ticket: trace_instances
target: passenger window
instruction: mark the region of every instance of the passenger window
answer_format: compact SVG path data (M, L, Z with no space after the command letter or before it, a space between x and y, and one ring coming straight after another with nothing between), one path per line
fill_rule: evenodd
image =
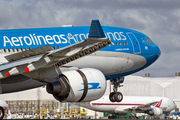
M27 50L26 46L25 49L26 50Z
M10 49L8 47L8 52L10 52Z
M60 46L56 46L58 47L59 50L60 48Z
M4 49L4 52L6 52L6 49Z
M21 48L21 51L23 51L23 48Z
M18 47L17 49L16 47L17 53L19 51Z
M124 45L125 45L124 41L123 44Z
M31 47L29 47L29 50L31 50Z
M128 42L126 42L126 45L128 45Z
M116 46L118 46L118 43L116 41Z
M12 48L12 51L15 52L14 48Z
M120 46L122 46L122 44L123 43L119 42Z
M57 49L55 48L57 47L53 46L54 49Z

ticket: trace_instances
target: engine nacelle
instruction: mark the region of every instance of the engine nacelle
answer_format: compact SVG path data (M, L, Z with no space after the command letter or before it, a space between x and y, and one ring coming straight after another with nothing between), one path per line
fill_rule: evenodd
M153 107L154 108L150 108L152 109L148 111L147 114L151 115L152 116L159 116L163 114L163 112L161 108Z
M104 74L100 71L96 69L89 68L85 68L83 69L75 70L63 72L63 74L61 75L56 79L47 84L46 89L48 93L53 94L53 95L57 100L62 101L73 102L90 101L98 99L104 95L106 88L106 80Z

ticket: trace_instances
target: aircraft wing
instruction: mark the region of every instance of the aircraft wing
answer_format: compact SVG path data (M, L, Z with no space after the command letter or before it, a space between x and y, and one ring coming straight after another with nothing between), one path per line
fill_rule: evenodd
M156 101L154 102L153 102L146 104L138 106L138 109L145 110L149 109L151 105L153 105L159 103L161 101Z
M133 104L133 106L129 106L128 108L128 106L122 107L117 107L115 110L116 114L117 113L124 111L134 113L136 113L137 110L143 110L143 111L147 110L151 108L150 106L156 104L160 102L161 101L157 101L153 102L141 105L134 106Z
M50 45L45 46L27 50L22 52L16 53L5 57L9 62L0 66L0 79L4 78L11 75L21 74L26 72L30 72L37 69L52 66L52 65L61 66L84 56L88 55L101 49L105 47L110 44L111 44L111 41L107 38L105 38L105 35L100 24L98 20L93 20L91 23L90 31L89 33L89 37L83 41L66 47L64 48L54 50Z

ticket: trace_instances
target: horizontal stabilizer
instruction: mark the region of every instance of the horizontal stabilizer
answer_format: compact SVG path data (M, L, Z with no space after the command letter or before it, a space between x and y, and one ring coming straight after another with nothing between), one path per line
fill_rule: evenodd
M89 38L102 38L106 37L104 33L100 23L99 20L92 20L89 34Z

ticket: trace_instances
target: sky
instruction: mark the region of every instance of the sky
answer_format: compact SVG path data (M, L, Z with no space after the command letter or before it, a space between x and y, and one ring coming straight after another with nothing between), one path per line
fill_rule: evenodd
M161 56L157 61L147 68L141 71L134 74L135 75L144 76L145 73L150 73L152 77L174 77L174 72L180 72L180 6L180 0L0 0L0 29L11 29L28 28L51 27L58 27L65 24L71 24L76 26L80 26L89 25L92 19L99 19L102 25L115 26L128 28L136 30L141 32L145 34L151 38L154 43L158 45L161 51Z

